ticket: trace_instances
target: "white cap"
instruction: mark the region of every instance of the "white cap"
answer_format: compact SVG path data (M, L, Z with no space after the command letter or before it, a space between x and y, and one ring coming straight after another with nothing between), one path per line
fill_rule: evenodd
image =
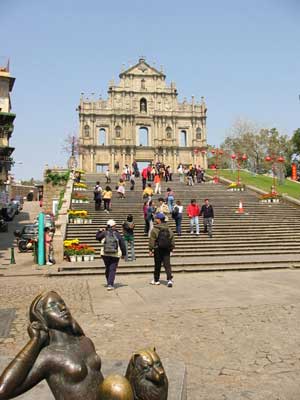
M116 225L116 223L113 219L109 219L107 222L107 226L108 226L112 227Z

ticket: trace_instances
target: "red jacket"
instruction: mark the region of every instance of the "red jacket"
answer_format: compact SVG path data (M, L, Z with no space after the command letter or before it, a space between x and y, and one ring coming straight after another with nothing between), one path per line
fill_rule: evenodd
M197 216L199 216L200 212L200 208L199 208L198 204L189 204L187 208L187 213L189 218Z
M147 178L147 168L144 168L142 171L142 176L143 178Z

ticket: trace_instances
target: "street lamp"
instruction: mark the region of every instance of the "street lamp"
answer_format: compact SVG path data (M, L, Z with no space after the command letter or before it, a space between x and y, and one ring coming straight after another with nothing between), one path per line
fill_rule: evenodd
M219 156L221 156L225 153L224 152L222 149L216 148L212 148L210 151L212 155L215 155L215 167L216 173L214 177L213 178L213 182L215 183L219 183L219 175L218 166Z
M268 155L265 157L265 161L267 162L271 162L272 164L273 183L272 187L271 188L271 193L273 194L277 194L276 187L276 183L275 164L277 163L282 164L286 161L285 160L281 155L279 156L272 156Z
M238 174L237 185L240 185L240 170L241 162L243 162L247 160L247 155L245 153L241 155L240 153L237 153L237 155L232 153L231 158L234 162L235 159L237 162L238 170Z

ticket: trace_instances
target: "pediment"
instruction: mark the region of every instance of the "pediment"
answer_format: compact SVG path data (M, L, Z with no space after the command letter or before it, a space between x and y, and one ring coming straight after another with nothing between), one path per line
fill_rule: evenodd
M147 63L145 59L141 58L138 63L128 69L124 71L119 75L121 79L122 78L127 75L146 76L154 76L165 77L165 75L161 72Z

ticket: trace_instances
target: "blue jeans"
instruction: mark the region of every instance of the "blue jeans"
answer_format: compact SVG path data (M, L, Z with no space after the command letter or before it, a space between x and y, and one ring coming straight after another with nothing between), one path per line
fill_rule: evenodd
M174 197L172 196L168 196L167 201L168 206L169 210L170 214L171 213L173 209Z
M190 232L193 233L193 227L195 224L196 228L196 234L199 234L199 217L197 216L190 218Z
M134 243L134 239L130 240L125 240L126 252L125 261L129 261L129 256L128 258L129 250L129 246L130 248L131 256L130 260L132 261L135 260L135 256Z
M182 214L178 214L177 218L175 220L176 227L176 231L178 235L181 235L181 226L182 218Z

